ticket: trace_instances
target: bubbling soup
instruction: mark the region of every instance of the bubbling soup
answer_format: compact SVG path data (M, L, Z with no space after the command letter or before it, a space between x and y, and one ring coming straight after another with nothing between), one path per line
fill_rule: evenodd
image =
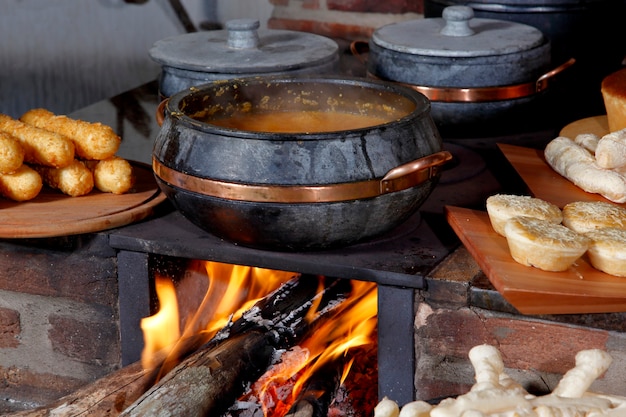
M228 128L247 131L281 133L318 133L351 130L375 126L390 122L390 118L376 116L336 112L312 111L284 111L280 112L265 112L261 113L249 112L238 112L226 118L217 118L203 121L210 124Z

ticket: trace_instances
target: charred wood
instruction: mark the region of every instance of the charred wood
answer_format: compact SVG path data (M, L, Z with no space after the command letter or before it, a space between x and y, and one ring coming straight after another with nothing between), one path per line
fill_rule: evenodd
M244 391L247 385L259 378L271 364L277 350L293 347L310 330L310 323L324 316L349 293L350 285L346 285L347 280L331 280L320 288L318 279L301 277L286 283L254 306L239 319L223 329L211 340L189 355L132 405L120 415L125 416L165 416L180 415L191 416L222 415ZM307 320L307 315L314 306L316 312L313 320Z
M324 417L328 415L328 408L339 385L344 365L343 360L336 360L328 363L311 377L304 386L302 391L285 417Z

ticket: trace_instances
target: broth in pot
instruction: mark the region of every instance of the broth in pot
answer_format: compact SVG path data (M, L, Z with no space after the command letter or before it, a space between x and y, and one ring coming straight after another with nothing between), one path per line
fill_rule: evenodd
M246 131L282 133L315 133L351 130L371 127L389 122L388 118L348 113L319 111L283 111L263 113L239 112L225 118L212 119L203 121L217 126Z

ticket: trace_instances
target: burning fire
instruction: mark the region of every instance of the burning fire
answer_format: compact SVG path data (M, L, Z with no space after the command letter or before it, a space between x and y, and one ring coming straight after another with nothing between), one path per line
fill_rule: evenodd
M155 282L160 308L156 314L142 320L141 326L144 333L145 346L141 363L149 370L161 365L161 374L166 373L178 363L183 352L189 349L190 345L199 346L212 338L230 321L234 321L258 301L294 277L295 273L205 261L198 261L206 272L208 288L204 297L193 317L185 324L182 333L178 330L180 321L176 289L170 278L157 277ZM266 416L285 415L311 378L330 364L342 372L337 377L341 384L348 374L353 360L350 354L352 349L372 343L377 323L377 292L375 283L353 281L351 295L333 309L333 315L320 323L313 323L314 328L311 335L294 348L282 354L281 360L254 384L249 395L255 397L262 405ZM307 319L312 322L319 306L315 305L308 312Z

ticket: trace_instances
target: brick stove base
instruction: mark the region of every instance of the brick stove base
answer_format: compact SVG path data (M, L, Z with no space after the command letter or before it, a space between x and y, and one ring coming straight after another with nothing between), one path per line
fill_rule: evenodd
M428 278L428 290L416 297L415 335L416 339L416 397L426 399L446 397L466 392L474 382L474 370L467 358L468 351L474 346L485 343L496 346L501 352L507 372L517 381L521 382L531 393L544 394L552 391L564 373L574 366L576 353L581 350L598 348L608 352L614 360L606 374L592 385L591 391L624 396L626 392L626 313L522 316L495 291L468 252L462 247L447 258Z
M80 235L82 236L46 239L0 241L0 411L30 407L48 402L76 389L85 383L107 374L120 366L119 322L116 253L108 246L106 235Z

